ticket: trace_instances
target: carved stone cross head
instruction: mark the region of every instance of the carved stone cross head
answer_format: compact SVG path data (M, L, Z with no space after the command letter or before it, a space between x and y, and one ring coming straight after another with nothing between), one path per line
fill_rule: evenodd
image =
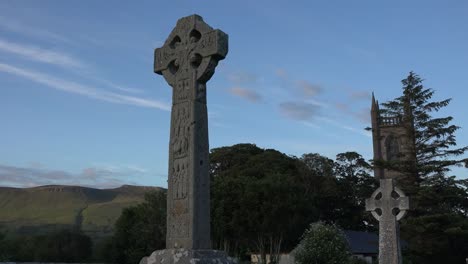
M202 17L198 15L191 15L178 20L176 27L172 31L162 47L155 49L154 71L158 74L162 74L168 83L174 88L177 80L184 79L191 79L190 84L196 82L204 84L211 78L217 65L218 61L224 59L228 51L228 36L220 30L215 30L203 21Z
M395 219L398 221L404 217L408 209L410 209L409 198L405 196L402 190L396 187L393 179L380 179L380 186L372 195L370 199L366 199L366 211L371 211L372 215L379 221L387 221Z

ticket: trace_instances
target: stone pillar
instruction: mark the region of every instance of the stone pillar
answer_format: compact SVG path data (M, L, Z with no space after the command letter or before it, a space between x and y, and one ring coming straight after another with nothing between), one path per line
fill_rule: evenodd
M143 258L140 264L199 263L233 263L232 259L226 256L225 252L211 250L210 231L210 193L209 160L208 121L206 101L206 82L212 77L219 60L224 59L228 51L228 36L220 30L215 30L205 23L199 15L192 15L180 19L162 47L155 50L154 71L158 74L162 75L173 90L169 150L168 186L167 201L167 223L166 250L155 251L150 257Z

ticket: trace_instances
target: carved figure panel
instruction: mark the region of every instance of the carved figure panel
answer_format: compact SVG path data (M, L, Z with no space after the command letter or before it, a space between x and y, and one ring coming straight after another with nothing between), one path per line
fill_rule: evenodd
M172 197L175 200L183 199L187 198L188 188L189 174L189 170L188 165L189 167L188 157L183 158L174 160L171 174L172 192Z
M176 82L176 86L174 90L174 98L173 103L176 104L187 100L190 99L190 79L188 78L184 78L186 79L181 79Z
M189 150L190 130L190 112L189 103L185 102L177 105L173 107L173 121L171 143L171 147L173 154L173 159L181 158L187 156Z

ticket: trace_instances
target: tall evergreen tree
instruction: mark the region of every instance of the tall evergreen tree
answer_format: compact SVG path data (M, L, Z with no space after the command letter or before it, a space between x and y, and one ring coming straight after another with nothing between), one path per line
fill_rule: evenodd
M386 115L410 118L413 126L408 128L414 137L415 148L416 152L416 161L413 168L403 168L417 174L418 179L423 180L431 177L446 176L452 166L459 166L468 161L468 159L459 159L468 148L468 146L456 148L456 141L455 132L461 127L451 124L453 116L441 117L434 117L430 114L437 112L450 103L451 99L447 99L440 101L435 101L431 100L434 94L434 90L423 86L423 79L411 71L406 79L402 79L403 89L403 95L383 104L382 114Z
M399 116L407 121L407 128L414 141L415 147L415 160L411 163L399 162L391 168L413 176L414 181L400 181L401 187L409 192L412 202L412 209L409 217L402 221L402 236L408 243L407 254L412 263L463 263L468 253L468 197L466 181L458 179L450 173L452 166L461 166L468 161L463 155L468 150L468 146L457 147L455 133L460 127L452 124L453 117L434 117L433 115L450 103L451 99L436 101L432 100L434 90L425 88L422 80L417 74L410 72L407 78L402 80L403 88L403 95L383 104L382 115Z

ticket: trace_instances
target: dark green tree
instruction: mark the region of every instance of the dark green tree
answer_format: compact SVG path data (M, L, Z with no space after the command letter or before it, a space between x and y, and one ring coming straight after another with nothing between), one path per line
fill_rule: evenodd
M334 223L345 229L358 230L373 230L373 227L366 224L370 218L364 209L364 200L370 196L375 188L376 184L375 178L370 175L371 166L361 155L355 152L347 152L343 153L339 153L334 161L317 153L311 153L302 155L301 159L307 168L300 176L301 183L308 191L308 195L316 198L312 200L319 213L318 219L326 223Z
M6 255L9 261L30 262L85 262L90 260L92 255L92 241L88 236L79 231L73 230L61 230L49 234L32 236L19 236L3 241L0 245L6 245L7 247Z
M12 246L11 248L15 250L12 253L13 255L11 260L16 261L27 262L31 262L36 260L35 256L36 254L36 244L38 240L37 237L31 236L27 236L25 237L15 237L17 238L11 240L10 242Z
M144 256L148 256L155 250L165 248L166 226L166 192L160 191L152 191L145 194L145 201L138 205L125 208L115 224L115 233L107 246L102 246L109 253L104 255L110 263L126 264L129 263L138 263Z
M353 230L362 230L375 231L375 226L370 226L366 223L372 223L371 218L372 218L365 210L365 199L369 197L377 187L377 180L370 174L371 170L371 166L361 155L356 152L346 152L344 153L337 154L334 169L338 183L340 203L339 208L341 217L336 218L336 223L340 225L343 228Z
M300 182L306 189L308 196L313 197L312 202L318 213L318 220L329 223L335 222L339 219L343 219L343 210L341 210L344 201L341 196L339 184L335 175L335 164L333 160L317 153L308 153L301 156L300 161L302 161L306 168L300 176Z
M304 186L301 182L301 175L306 168L300 160L271 149L261 149L251 144L239 144L233 146L213 149L210 155L212 177L211 200L213 241L216 247L227 251L232 255L241 256L247 252L257 252L265 262L266 254L272 255L274 261L279 252L291 250L296 244L303 231L310 222L317 219L317 213L312 202L315 196L307 194Z
M334 170L334 162L333 160L321 155L317 153L309 153L307 154L303 154L301 158L301 159L310 170L311 170L313 174L317 176L332 177L335 175Z
M0 262L4 262L11 261L12 259L12 255L14 254L13 249L11 245L11 241L7 239L6 234L2 232L0 232Z
M91 238L78 231L62 230L52 234L35 237L35 241L34 260L44 262L85 262L89 260L92 255L92 243Z

